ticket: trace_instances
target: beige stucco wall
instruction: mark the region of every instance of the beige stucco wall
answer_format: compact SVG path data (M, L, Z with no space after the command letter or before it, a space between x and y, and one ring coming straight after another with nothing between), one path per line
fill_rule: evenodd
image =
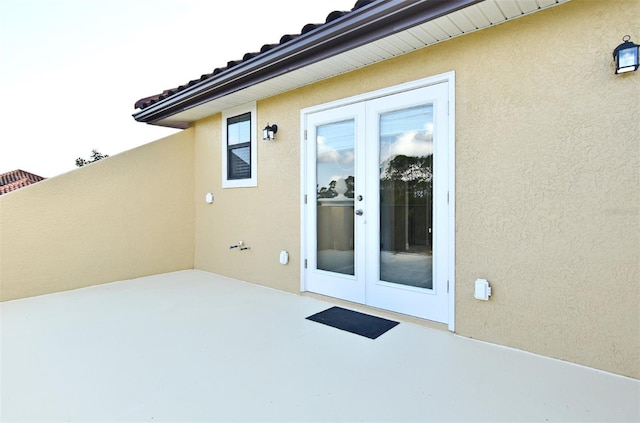
M293 292L300 291L300 196L300 112L302 108L450 71L456 71L456 330L459 334L640 378L640 144L638 118L640 107L640 73L614 76L610 54L624 34L637 30L640 5L637 1L575 1L310 86L258 102L258 127L272 121L280 125L276 143L259 142L259 188L220 189L220 114L199 122L195 129L195 190L196 208L195 267ZM494 291L487 303L472 298L475 278L488 278ZM278 252L284 248L291 253L291 263L285 267L278 263ZM252 249L244 252L227 248L241 239ZM216 197L213 205L204 204L204 194L210 190ZM637 43L640 33L631 36Z
M178 270L193 268L194 244L193 171L193 130L188 130L174 135L0 197L0 300L7 300L78 288L101 283Z
M299 259L300 239L299 201L300 195L298 133L294 131L298 126L296 112L292 113L286 103L280 99L274 102L267 101L268 107L258 104L258 125L261 129L268 122L277 122L279 129L276 142L258 141L258 187L221 189L221 149L220 114L199 122L196 126L195 144L196 166L195 191L196 227L195 242L195 267L201 269L292 292L299 292L300 263ZM290 262L286 265L279 264L279 255L282 250L290 252ZM240 241L250 249L243 251L228 248ZM204 197L208 191L214 194L214 204L207 204Z
M613 75L611 53L625 34L639 30L640 3L633 1L588 1L573 2L454 43L468 64L457 69L459 78L457 90L457 299L457 330L461 334L640 378L640 137L639 132L640 74ZM486 277L494 286L491 301L485 303L472 299L471 285L476 277Z

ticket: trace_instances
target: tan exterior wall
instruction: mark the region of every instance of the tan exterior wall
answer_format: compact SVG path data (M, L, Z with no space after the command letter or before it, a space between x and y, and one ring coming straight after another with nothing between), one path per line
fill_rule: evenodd
M204 270L292 292L300 292L300 217L299 209L300 187L299 180L298 115L280 96L277 100L258 103L258 127L262 128L269 122L276 122L279 127L276 142L258 141L258 188L221 188L221 114L198 122L195 135L196 167L195 189L196 203L195 267ZM279 264L279 255L282 250L290 252L290 262L286 265ZM242 240L249 250L232 249L228 248ZM205 204L205 196L208 191L214 193L214 204Z
M456 81L456 331L463 335L640 378L640 144L638 123L640 73L614 76L610 54L624 35L637 28L640 4L635 1L575 1L373 66L259 102L258 127L270 122L279 124L276 143L258 142L258 188L220 189L220 114L199 122L196 127L195 162L196 234L195 267L293 292L299 291L300 199L300 110L306 107L454 70ZM475 278L486 277L494 287L492 299L485 303L472 298ZM278 264L278 252L286 248L292 255L288 266ZM252 249L244 252L227 248L241 239ZM216 197L213 205L205 205L203 195L210 190Z
M640 372L640 141L638 121L640 106L640 74L613 75L611 53L625 33L639 29L640 3L633 1L586 1L573 2L454 43L466 62L458 70L457 105L457 266L456 328L460 334L639 378ZM476 277L485 277L492 282L494 294L488 303L473 300L471 284Z
M193 130L187 130L167 138L115 156L0 197L0 300L8 300L73 289L113 281L178 270L193 268L194 247L193 168Z

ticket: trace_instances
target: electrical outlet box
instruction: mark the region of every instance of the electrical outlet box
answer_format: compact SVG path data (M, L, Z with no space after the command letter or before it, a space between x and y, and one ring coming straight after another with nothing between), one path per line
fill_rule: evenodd
M476 299L487 301L491 295L491 287L489 286L489 282L485 279L477 279L475 282L475 293L474 295Z
M288 263L289 259L289 255L287 251L281 251L280 256L280 264L285 265Z

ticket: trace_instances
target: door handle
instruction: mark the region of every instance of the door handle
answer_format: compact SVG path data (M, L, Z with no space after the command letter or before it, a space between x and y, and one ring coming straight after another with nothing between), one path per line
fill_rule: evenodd
M362 216L363 214L363 210L361 209L359 209L355 211L355 214L358 216Z

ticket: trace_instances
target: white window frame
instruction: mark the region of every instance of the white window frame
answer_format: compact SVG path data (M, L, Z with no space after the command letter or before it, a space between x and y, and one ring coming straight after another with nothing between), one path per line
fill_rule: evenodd
M256 102L252 102L247 104L231 108L222 112L221 129L222 137L221 147L222 155L222 188L232 188L253 187L257 187L257 111ZM241 115L246 113L251 113L251 134L250 149L251 171L251 178L239 179L228 179L228 156L227 133L227 119Z

